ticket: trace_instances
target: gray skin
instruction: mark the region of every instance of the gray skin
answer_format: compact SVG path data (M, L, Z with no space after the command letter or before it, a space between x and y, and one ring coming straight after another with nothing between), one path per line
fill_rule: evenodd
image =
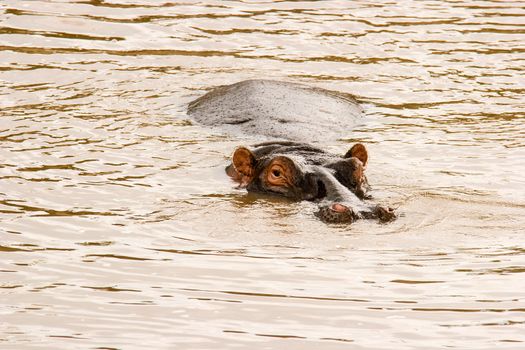
M208 126L219 126L224 130L231 132L236 132L246 135L260 135L275 139L284 139L305 142L334 140L343 136L362 118L362 108L354 98L350 95L293 83L265 80L249 80L217 88L190 103L188 107L188 114L199 123Z
M326 141L336 139L353 128L362 115L362 109L352 96L299 84L265 80L248 80L217 88L190 103L188 107L188 114L200 124L217 127L227 131L287 140L258 144L249 149L242 147L236 150L232 158L232 162L226 169L227 174L250 192L268 193L296 200L315 201L319 203L319 211L315 214L324 221L331 223L349 223L362 218L389 221L396 217L392 209L363 201L371 197L366 194L369 188L364 171L369 156L363 145L357 147L360 151L355 152L351 150L343 156L331 154L311 145L295 141ZM271 182L272 165L276 162L286 169L287 179L277 186ZM274 176L274 180L281 181Z

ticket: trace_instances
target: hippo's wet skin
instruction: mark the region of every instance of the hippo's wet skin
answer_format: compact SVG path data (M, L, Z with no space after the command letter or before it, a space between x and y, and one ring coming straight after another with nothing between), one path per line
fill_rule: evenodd
M392 209L366 203L368 186L364 173L368 160L368 153L363 144L356 144L343 156L334 155L302 142L332 140L348 134L362 114L362 109L353 97L332 91L292 83L264 80L248 80L215 89L190 103L188 107L188 114L201 124L220 127L227 131L291 140L262 143L251 148L239 147L234 153L231 164L225 169L231 177L250 192L269 193L297 200L317 201L319 205L318 215L323 221L338 223L345 222L349 223L361 218L389 221L396 217Z
M223 130L248 135L260 135L269 137L273 139L286 139L300 142L325 141L333 140L345 135L351 130L362 117L362 108L354 98L350 95L294 83L266 80L247 80L230 85L219 87L188 104L188 114L199 123L209 126L220 126Z
M337 156L303 143L277 141L259 144L250 149L242 147L237 148L233 155L231 164L227 166L226 171L230 177L251 192L275 194L295 200L306 200L319 202L319 211L315 214L325 222L336 223L350 223L361 218L371 219L376 218L382 221L390 221L396 217L392 209L366 203L362 199L368 198L366 193L369 187L364 171L368 161L368 154L365 146L359 143L355 145L343 156Z

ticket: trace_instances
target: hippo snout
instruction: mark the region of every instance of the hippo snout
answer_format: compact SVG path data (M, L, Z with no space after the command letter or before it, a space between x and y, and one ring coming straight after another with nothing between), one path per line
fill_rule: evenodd
M329 223L351 223L358 219L358 215L349 207L339 203L334 203L330 204L324 204L319 206L319 210L316 212L316 216L320 218L323 221Z
M397 217L396 213L395 213L393 208L389 207L385 207L380 205L377 205L374 209L374 217L379 219L381 223L382 222L389 222L395 220Z
M315 214L323 221L329 223L352 223L359 219L379 219L380 222L386 222L394 220L397 216L392 208L385 207L381 205L374 205L362 200L346 187L337 180L332 173L318 166L315 170L326 191L325 197L319 204L319 209Z
M349 224L361 218L368 219L379 219L380 223L389 222L395 220L397 216L393 208L381 206L381 205L372 206L365 209L361 208L359 211L346 204L337 203L325 204L321 204L318 211L314 214L326 223L344 223Z

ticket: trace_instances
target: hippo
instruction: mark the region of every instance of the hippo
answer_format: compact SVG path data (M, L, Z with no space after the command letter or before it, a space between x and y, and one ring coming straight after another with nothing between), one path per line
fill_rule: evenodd
M230 164L226 166L226 172L239 186L250 192L270 194L298 201L316 201L319 206L316 216L326 223L351 223L359 219L377 219L382 223L397 218L394 210L384 206L370 203L369 186L365 173L369 158L367 148L361 143L356 143L343 155L337 155L323 150L306 142L305 137L318 141L328 134L331 138L338 131L350 129L363 112L357 101L350 96L327 90L305 86L300 84L266 80L250 80L218 88L191 102L188 107L188 114L203 125L220 126L230 131L281 139L256 144L250 147L240 146L234 152Z

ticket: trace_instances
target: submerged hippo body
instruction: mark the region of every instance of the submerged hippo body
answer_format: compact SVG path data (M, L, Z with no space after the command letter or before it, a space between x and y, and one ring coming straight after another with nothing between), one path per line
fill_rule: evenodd
M323 89L311 87L299 84L266 80L249 80L217 88L190 103L188 107L188 114L201 124L211 126L219 126L228 131L238 131L244 134L253 135L261 135L276 139L284 139L305 142L309 142L325 140L333 140L349 132L355 125L362 115L362 108L352 96Z
M374 218L384 221L395 219L393 209L371 204L363 200L371 198L366 194L369 188L364 171L368 162L368 153L364 145L356 144L344 155L335 155L303 142L308 142L331 139L351 130L363 111L353 97L322 89L296 84L263 80L250 80L218 88L190 103L188 107L188 114L201 124L239 131L246 134L285 139L287 141L272 141L258 144L251 147L240 147L235 150L231 163L226 168L227 174L250 192L268 193L296 200L315 201L319 203L319 211L315 214L327 223L349 223L361 218Z

